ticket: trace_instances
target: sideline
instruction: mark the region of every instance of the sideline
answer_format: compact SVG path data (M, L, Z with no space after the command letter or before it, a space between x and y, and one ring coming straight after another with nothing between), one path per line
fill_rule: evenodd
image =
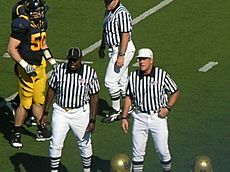
M165 0L161 2L155 6L146 11L137 17L133 19L133 25L137 24L138 23L146 18L156 12L162 8L166 6L172 2L174 1L172 0ZM91 45L87 48L83 50L82 49L82 53L84 56L89 53L93 51L100 46L101 42L101 40L98 41ZM13 99L17 93L14 93L14 94L4 99L8 101ZM52 70L47 73L47 77L49 78L52 72ZM57 60L60 61L62 60Z

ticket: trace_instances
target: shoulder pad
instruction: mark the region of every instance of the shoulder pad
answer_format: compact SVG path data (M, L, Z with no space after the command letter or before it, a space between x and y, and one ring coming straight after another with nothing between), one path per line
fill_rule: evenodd
M22 16L18 17L12 21L11 30L12 28L12 32L13 36L14 34L18 34L17 35L21 33L24 34L29 26L30 26L30 24L29 20L25 19L27 18L26 16L22 17L20 17Z
M12 21L12 27L13 31L15 29L23 30L27 28L30 24L29 20L26 19L26 17L19 16L21 17L18 17Z

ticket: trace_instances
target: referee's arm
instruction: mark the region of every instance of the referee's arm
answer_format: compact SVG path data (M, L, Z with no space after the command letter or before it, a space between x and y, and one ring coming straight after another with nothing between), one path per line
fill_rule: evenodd
M122 67L124 64L124 58L127 48L130 36L129 32L123 32L121 37L121 41L119 49L118 58L117 56L116 66L118 67Z
M169 96L169 100L166 106L167 107L160 108L160 113L159 111L158 115L160 118L164 118L168 116L171 109L176 103L180 95L180 93L178 89L177 91L173 93Z
M48 118L47 118L49 111L49 109L53 101L55 94L55 90L51 87L49 86L47 90L46 95L45 102L43 110L43 114L40 120L41 125L46 125L48 121Z
M90 107L90 120L92 121L96 121L96 115L98 110L99 100L99 96L97 92L96 94L94 94L90 95L90 103L89 101Z
M102 35L101 44L98 50L98 55L100 59L101 57L101 59L105 57L105 50L106 46L105 39L105 30L103 30Z
M86 132L94 132L95 128L96 119L96 115L98 110L99 100L99 96L97 92L96 94L94 94L90 95L90 102L89 100L90 108L90 118L89 123L86 129Z
M49 86L47 90L46 95L44 107L44 112L48 112L54 98L55 94L55 90L51 87Z
M180 95L180 93L178 89L176 92L175 92L171 95L170 96L169 100L167 105L170 107L173 107L177 101Z
M122 119L121 122L121 126L124 132L127 133L128 133L128 130L129 126L127 118L128 118L128 112L132 104L132 100L131 96L126 96L124 100L124 105L121 118Z

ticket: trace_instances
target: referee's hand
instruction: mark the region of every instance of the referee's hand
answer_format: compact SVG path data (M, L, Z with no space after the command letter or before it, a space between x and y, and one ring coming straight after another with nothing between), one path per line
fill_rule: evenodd
M120 56L120 54L117 58L116 65L118 68L122 68L124 65L124 56Z
M126 133L128 133L129 123L128 125L128 120L126 119L122 119L121 122L121 126L122 130Z
M101 46L100 47L98 51L98 55L100 59L103 59L105 56L105 47Z
M46 115L43 115L40 120L40 124L46 126L48 123L48 119Z
M86 129L86 133L87 132L93 133L95 130L95 123L89 123Z
M165 108L161 108L158 114L158 117L161 118L162 118L162 119L167 117L169 113L169 110L168 109L164 107Z

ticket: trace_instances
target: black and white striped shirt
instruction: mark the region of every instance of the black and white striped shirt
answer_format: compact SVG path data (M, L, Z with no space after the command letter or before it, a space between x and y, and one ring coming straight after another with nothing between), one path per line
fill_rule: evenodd
M168 100L168 95L171 94L175 93L178 89L177 85L176 84L170 77L168 73L157 67L153 67L152 71L149 75L145 75L138 69L132 72L131 73L129 79L126 95L131 96L133 97L133 101L134 107L143 112L157 111L162 107L166 107Z
M76 72L69 72L67 68L67 64L66 63L62 63L58 65L58 66L53 72L48 82L49 86L55 89L56 96L55 103L64 108L76 108L80 107L89 102L89 95L95 94L99 92L100 90L99 82L97 76L96 71L91 67L85 64L82 65L80 69Z
M104 38L108 46L120 45L121 39L121 33L128 32L130 32L130 38L131 40L132 23L132 19L130 14L128 10L121 4L114 10L116 11L107 11L105 12L104 23Z

